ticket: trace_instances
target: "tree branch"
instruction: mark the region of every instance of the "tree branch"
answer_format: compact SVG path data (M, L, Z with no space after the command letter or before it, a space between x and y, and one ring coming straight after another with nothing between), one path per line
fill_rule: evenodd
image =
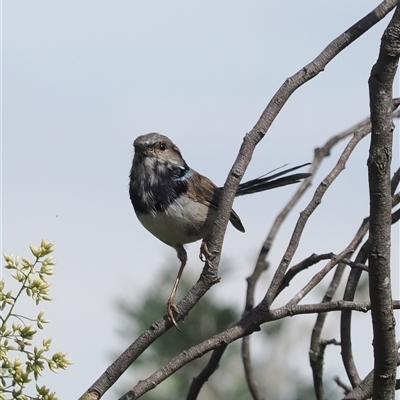
M326 344L321 341L321 336L323 327L328 314L325 312L323 313L319 313L311 335L311 341L309 353L310 365L312 369L314 385L314 389L317 400L326 400L323 384L323 375L324 357ZM344 272L345 264L340 263L337 267L331 282L322 300L323 303L330 302L335 294Z
M352 353L351 332L351 319L352 315L351 311L342 311L341 316L340 328L341 340L341 350L342 360L349 379L353 387L355 387L361 382L361 378L359 377ZM343 298L344 301L353 301L358 283L361 277L362 269L360 268L352 268L349 275L346 286ZM369 248L367 240L361 247L355 259L355 262L364 264L367 260Z
M368 166L370 201L370 225L369 280L370 296L372 308L371 313L373 326L374 366L373 399L395 399L396 368L395 322L393 311L390 272L391 222L392 200L390 178L390 170L392 154L392 136L394 127L390 111L391 107L393 82L397 70L400 54L400 7L399 4L382 38L378 60L372 69L369 82L371 120L372 127Z
M197 377L194 378L190 387L186 400L196 400L204 384L209 378L219 367L219 363L228 345L229 344L223 344L214 350L212 355L209 361L206 366Z
M341 314L340 331L341 329L341 353L344 366L349 379L353 387L355 387L361 382L361 378L359 377L352 353L351 334L351 311L343 311ZM355 296L356 289L361 276L362 271L366 270L359 265L364 265L368 258L369 251L369 240L367 240L360 249L354 261L354 267L351 271L348 278L343 298L346 301L353 301ZM391 225L395 224L399 220L400 214L396 210L391 217ZM398 177L396 172L393 176L391 184L392 191L393 193L397 186L396 181ZM395 196L393 196L392 204L393 208L396 204ZM364 222L365 223L370 219L365 219Z
M330 260L337 256L333 253L315 254L314 252L313 254L299 263L290 268L285 275L277 292L276 296L278 296L280 292L290 285L290 283L295 276L299 273L316 264L324 260Z
M250 351L250 335L243 337L242 342L241 351L243 364L245 372L246 381L251 395L254 400L264 400L256 380L255 379L253 369L251 362Z
M360 382L353 390L347 393L343 400L363 400L371 398L373 394L374 369L365 377L365 379ZM400 361L400 357L398 353L396 355L396 364L399 365ZM396 390L397 388L397 381L396 383ZM397 348L400 346L397 344Z

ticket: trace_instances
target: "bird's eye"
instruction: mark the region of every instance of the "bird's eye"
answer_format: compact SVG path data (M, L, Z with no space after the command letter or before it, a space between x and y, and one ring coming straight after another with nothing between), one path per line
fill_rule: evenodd
M159 145L159 149L162 151L166 150L166 144L163 142L162 141Z

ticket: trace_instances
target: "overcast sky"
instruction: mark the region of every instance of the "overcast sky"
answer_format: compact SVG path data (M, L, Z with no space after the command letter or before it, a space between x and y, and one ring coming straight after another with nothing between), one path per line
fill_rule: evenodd
M137 220L130 203L127 189L134 139L141 134L157 131L169 136L178 146L190 166L222 185L237 153L243 137L254 125L270 99L283 82L320 53L327 44L378 4L377 0L329 1L155 1L2 1L2 244L4 252L29 255L29 244L39 244L42 238L55 242L56 274L51 278L53 303L43 305L51 322L45 334L53 337L53 350L65 350L75 363L66 371L42 379L64 399L78 398L111 362L110 353L124 350L128 344L120 340L115 331L122 328L114 305L117 299L126 298L137 304L165 263L174 259L179 267L174 251L150 235ZM381 35L388 22L386 18L338 56L319 76L298 90L290 99L257 149L245 178L254 178L286 163L293 165L311 161L314 148L325 143L328 138L368 116L368 75L377 58ZM338 252L350 241L368 211L367 161L368 137L356 150L346 169L328 193L307 227L295 262L314 252ZM234 206L247 230L244 235L229 227L224 246L224 259L233 265L209 295L242 308L244 300L245 279L251 272L258 251L272 221L295 188L287 187L275 191L238 199ZM311 191L287 222L277 240L271 261L279 261L299 212L310 200ZM198 243L187 246L194 281L202 269ZM335 164L343 144L336 149L315 178L313 190ZM360 348L367 361L360 364L361 374L370 370L371 338L367 335ZM308 354L305 346L299 362L308 371ZM257 292L260 299L270 277L270 273ZM114 399L111 390L103 399ZM338 335L333 329L327 336ZM394 165L399 165L396 151Z

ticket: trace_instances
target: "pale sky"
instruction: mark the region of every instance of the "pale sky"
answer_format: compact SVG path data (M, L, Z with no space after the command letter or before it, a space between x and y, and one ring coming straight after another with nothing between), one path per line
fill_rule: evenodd
M115 331L121 328L115 305L116 299L127 298L138 304L167 260L175 260L175 252L150 235L138 222L131 206L127 189L134 139L141 134L157 131L170 137L181 150L187 163L219 185L223 184L244 136L254 125L272 96L285 80L318 55L328 43L380 3L372 0L334 1L170 1L37 1L4 0L2 8L2 251L29 256L29 244L38 245L42 238L55 242L55 275L51 278L53 302L42 305L51 321L44 334L53 337L53 351L66 351L75 364L56 375L49 373L41 380L55 390L62 400L78 398L111 363L110 354L126 349ZM320 75L299 89L290 99L257 149L245 178L252 179L288 162L291 166L312 160L314 148L368 115L368 75L378 55L381 34L389 22L387 17L338 56ZM295 262L315 252L339 252L351 239L368 211L367 162L369 141L368 137L356 150L346 169L329 191L307 227ZM244 235L229 227L222 256L235 267L207 294L241 308L244 303L245 279L251 272L259 249L274 218L295 188L287 187L275 191L238 199L234 206L247 230ZM313 188L288 220L278 237L270 260L277 264L285 249L298 214L305 207L317 185L334 165L343 144L334 150L314 180ZM358 363L362 375L370 371L371 338L366 334L365 341L355 344L361 358ZM203 267L197 256L200 243L188 245L189 267L195 280ZM306 346L297 356L305 374L311 377ZM259 300L267 287L271 272L258 289ZM328 338L337 337L337 328L327 333ZM306 298L306 302L320 299L321 291L314 297ZM111 391L104 396L104 400L116 398ZM338 367L338 373L345 380L344 370ZM369 317L365 316L365 326L369 328ZM398 252L393 255L397 269ZM396 151L394 167L399 165ZM154 320L163 316L163 308ZM393 283L398 287L398 273ZM8 272L2 271L7 282Z

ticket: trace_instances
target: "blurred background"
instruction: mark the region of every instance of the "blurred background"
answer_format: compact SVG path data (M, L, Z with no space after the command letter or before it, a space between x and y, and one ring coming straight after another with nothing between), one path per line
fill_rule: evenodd
M132 141L139 135L157 130L175 141L189 165L222 186L243 140L281 84L320 53L328 43L379 4L371 0L323 2L305 0L300 2L186 1L25 1L2 1L2 252L29 256L29 244L39 245L42 238L55 242L55 275L51 278L53 302L43 305L52 324L46 326L46 336L53 336L53 350L66 351L75 364L56 375L48 372L41 382L56 390L61 399L78 398L146 326L163 315L170 288L166 274L175 277L179 264L174 251L150 235L137 220L128 196L128 176L133 155ZM312 161L314 147L322 146L329 138L369 115L368 76L378 55L381 36L390 19L386 18L337 56L320 75L294 93L257 149L244 179L252 179L289 162L290 166ZM247 276L251 275L257 255L273 220L296 188L291 186L235 200L235 208L246 229L245 235L229 227L225 238L220 275L222 279L195 308L207 315L212 309L215 314L196 329L200 339L223 330L243 312ZM297 262L313 253L338 252L349 243L368 211L367 161L369 138L365 138L308 223L293 263ZM284 400L306 398L312 377L308 359L309 337L316 316L303 316L266 326L251 341L262 390L271 398ZM194 311L186 319L182 334L173 329L168 333L170 342L145 353L144 361L127 374L104 396L105 400L117 397L164 363L169 357L191 344L184 339L198 322ZM288 243L299 212L306 206L315 188L335 164L345 142L336 147L314 179L314 185L282 227L270 255L271 267L257 287L257 300L261 299ZM212 392L219 383L230 390L237 383L238 389L225 398L245 399L239 352L237 342L204 392L203 399L222 398L221 392ZM355 357L362 377L373 367L369 314L355 316ZM326 353L325 372L329 398L336 398L340 393L331 379L337 374L346 382L338 347L329 346ZM203 266L198 257L199 243L188 245L189 262L176 300L195 282ZM318 266L297 279L276 303L282 305L306 283ZM329 318L322 337L339 339L338 313ZM175 393L185 372L162 385L159 393ZM398 247L393 245L394 287L398 299ZM320 301L328 279L303 301ZM207 361L206 356L188 371L192 378ZM398 165L398 150L394 153L394 170ZM394 228L394 243L398 243L398 228ZM8 270L2 274L8 282ZM167 347L171 352L160 354Z

